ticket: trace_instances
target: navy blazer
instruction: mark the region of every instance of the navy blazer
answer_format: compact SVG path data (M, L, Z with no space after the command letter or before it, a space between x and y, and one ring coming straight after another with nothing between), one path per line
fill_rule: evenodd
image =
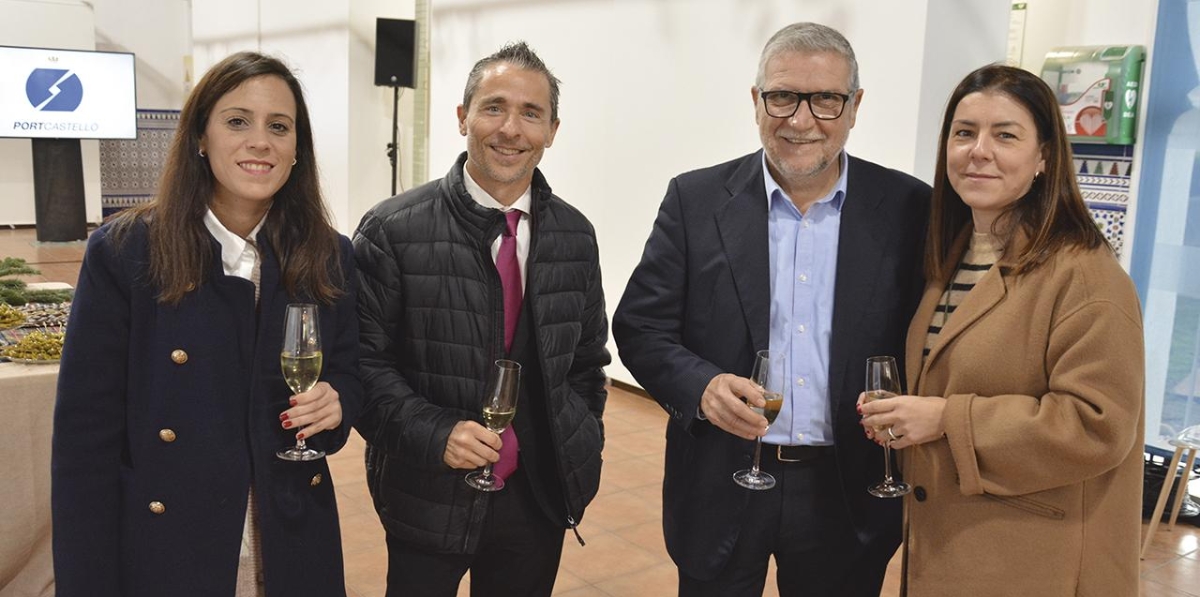
M732 472L748 466L755 445L696 418L702 394L714 376L727 372L749 378L755 352L768 348L770 308L768 208L760 151L729 162L679 176L671 181L640 262L630 279L612 323L622 363L671 416L667 430L663 514L667 549L678 566L689 576L706 581L719 573L732 553L750 492L732 482ZM851 157L840 225L830 349L829 385L836 456L843 484L828 488L845 501L861 541L894 550L900 540L900 500L882 500L869 496L865 488L883 478L883 451L865 438L854 406L863 387L866 358L875 355L893 355L903 360L905 332L922 290L920 262L930 188L911 176Z
M213 260L207 281L173 307L155 301L157 290L146 281L149 258L145 223L134 224L121 247L115 247L106 225L92 234L87 247L69 321L55 408L52 466L53 553L59 596L233 596L249 490L253 483L258 508L267 595L344 595L344 578L334 489L326 459L303 463L278 460L274 452L294 442L295 430L282 429L278 417L287 407L291 393L282 378L279 359L286 303L297 301L282 287L278 260L262 235L261 299L256 311L252 282L223 273L217 241L212 240ZM341 238L339 256L348 291L333 304L320 306L324 367L321 378L339 392L343 413L341 429L316 434L308 443L331 454L342 447L362 405L362 390L357 374L358 335L354 260L348 239Z

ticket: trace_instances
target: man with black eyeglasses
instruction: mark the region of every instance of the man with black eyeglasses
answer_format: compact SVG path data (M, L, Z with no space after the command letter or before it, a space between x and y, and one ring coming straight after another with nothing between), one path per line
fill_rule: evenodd
M780 30L765 44L752 94L763 150L726 163L681 175L671 181L641 261L628 284L612 323L623 364L671 416L667 431L663 514L667 548L678 567L680 596L761 596L770 556L777 561L779 594L836 597L878 596L889 561L900 542L901 501L870 497L867 487L883 478L883 452L865 437L854 406L863 385L866 358L877 355L903 356L905 333L922 287L920 258L930 187L912 177L848 155L843 149L863 97L853 50L841 33L816 23L797 23ZM763 391L748 379L757 350L783 356L784 404L773 424L749 406L764 406ZM751 465L756 437L762 437L762 469L777 480L774 487L756 492L737 485L731 475Z

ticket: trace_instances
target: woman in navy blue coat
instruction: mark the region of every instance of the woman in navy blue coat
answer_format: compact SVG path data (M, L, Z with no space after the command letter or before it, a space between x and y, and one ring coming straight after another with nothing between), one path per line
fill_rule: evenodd
M55 570L58 596L137 596L345 595L344 579L335 494L326 459L290 463L274 455L302 435L311 446L332 453L342 447L361 406L362 392L356 369L358 340L354 262L349 242L331 226L320 195L310 121L299 83L283 63L256 53L238 53L217 64L199 83L186 103L156 199L148 206L124 212L91 235L78 282L62 361L54 423L52 487ZM317 386L294 396L282 378L280 363L285 307L294 301L319 304L325 366Z

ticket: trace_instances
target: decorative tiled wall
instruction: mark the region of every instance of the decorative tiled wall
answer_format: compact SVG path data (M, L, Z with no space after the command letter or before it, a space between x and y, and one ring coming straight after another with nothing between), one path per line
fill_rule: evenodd
M122 209L150 201L156 192L159 178L179 120L179 111L151 110L137 110L137 139L100 141L101 176L102 193L101 197L102 213L105 218Z
M1131 179L1133 146L1086 144L1073 144L1076 174L1083 197L1093 217L1120 257L1123 252L1123 240L1130 197L1129 190Z

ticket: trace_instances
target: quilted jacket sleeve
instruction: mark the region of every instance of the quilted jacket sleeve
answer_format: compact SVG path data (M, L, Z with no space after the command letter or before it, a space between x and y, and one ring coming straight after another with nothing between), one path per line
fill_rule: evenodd
M589 409L599 424L603 439L604 429L602 417L607 397L605 386L607 379L603 369L612 359L606 347L608 336L608 326L597 247L593 235L592 239L595 262L591 270L593 274L587 285L586 303L584 308L580 341L576 348L571 368L566 378L572 390L586 402Z
M464 418L460 412L435 405L419 394L401 372L400 361L402 357L398 337L404 333L401 316L405 298L402 286L402 272L382 221L369 212L360 225L353 242L359 277L360 369L365 395L365 403L356 427L369 443L411 466L426 470L442 470L446 468L443 457L448 437L455 424Z

